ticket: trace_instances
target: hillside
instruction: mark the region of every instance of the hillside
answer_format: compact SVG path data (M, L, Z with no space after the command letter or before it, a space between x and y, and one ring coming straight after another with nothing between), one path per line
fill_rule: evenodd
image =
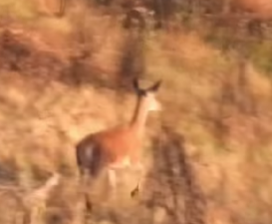
M58 5L59 1L18 0L2 0L0 4L0 215L0 224L21 223L68 223L121 224L132 223L223 224L270 224L272 220L271 210L272 202L272 180L270 176L272 168L271 113L272 85L271 72L272 44L269 6L264 12L263 3L255 7L252 1L241 1L242 6L220 4L210 0L202 4L195 0L192 5L185 1L169 1L161 11L151 4L143 18L145 26L141 27L141 19L129 25L124 24L126 13L132 9L121 1L61 1L67 5ZM131 82L136 76L144 87L157 80L163 80L158 95L164 110L149 115L143 159L146 165L147 178L143 192L136 198L130 198L128 192L135 184L137 173L120 172L121 186L115 198L110 200L103 175L99 178L91 196L95 202L92 211L86 210L81 196L75 157L75 144L86 135L128 121L131 117L135 106L136 98Z

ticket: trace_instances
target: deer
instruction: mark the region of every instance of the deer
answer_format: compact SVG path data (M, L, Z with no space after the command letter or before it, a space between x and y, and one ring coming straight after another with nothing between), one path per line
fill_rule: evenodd
M137 103L131 119L126 125L120 125L88 135L81 140L76 146L76 154L77 164L81 177L95 178L100 174L102 170L106 170L106 172L110 189L115 192L117 180L117 174L119 170L130 169L138 171L142 174L138 178L136 187L130 192L131 197L137 195L142 187L144 167L141 161L140 150L143 144L147 118L150 111L160 111L162 107L156 98L156 94L161 84L161 79L148 88L144 89L140 88L138 79L134 79L133 84L134 90L137 96Z

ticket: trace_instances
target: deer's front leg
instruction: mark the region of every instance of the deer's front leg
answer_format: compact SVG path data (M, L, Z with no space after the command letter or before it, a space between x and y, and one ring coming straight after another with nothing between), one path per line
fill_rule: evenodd
M136 187L131 191L131 197L134 197L138 195L142 187L143 182L145 178L144 172L144 168L143 164L139 162L139 164L138 162L134 168L134 170L138 171L139 173L139 175Z
M116 191L117 183L117 179L116 170L114 169L109 169L108 172L108 178L110 190L110 194L113 195L115 195Z

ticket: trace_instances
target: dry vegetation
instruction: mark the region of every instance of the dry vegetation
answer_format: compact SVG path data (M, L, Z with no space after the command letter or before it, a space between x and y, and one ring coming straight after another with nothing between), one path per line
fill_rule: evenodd
M197 14L182 25L175 22L169 23L167 29L156 30L150 29L142 33L124 29L121 24L122 16L120 9L109 10L105 7L85 5L82 0L68 8L65 17L54 17L55 7L49 16L41 15L37 2L43 1L2 0L0 4L0 218L0 224L19 223L84 223L144 223L148 223L267 224L272 223L272 179L270 175L272 170L271 111L272 88L271 83L271 40L267 38L254 40L249 36L238 32L231 36L236 29L230 19L224 28L208 19L202 24ZM130 90L129 81L134 77L141 77L147 80L163 79L163 85L159 95L164 107L163 113L152 116L148 130L145 151L148 170L148 177L145 191L136 199L127 198L127 190L133 186L134 174L124 174L124 187L113 201L108 201L103 186L99 184L96 190L94 209L87 218L83 207L78 184L74 148L75 143L88 133L98 131L129 119L135 102L134 95ZM43 198L35 195L44 195L51 183L45 181L54 173L61 174L58 185L53 181L52 188Z

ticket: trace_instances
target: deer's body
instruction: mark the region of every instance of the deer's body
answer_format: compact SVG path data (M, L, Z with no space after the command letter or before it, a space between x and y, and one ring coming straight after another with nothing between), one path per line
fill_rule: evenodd
M114 164L118 164L124 157L128 158L133 161L137 160L135 153L139 151L134 149L139 149L141 146L141 138L135 129L128 127L118 127L103 131L89 135L82 140L77 146L77 158L78 164L81 169L81 173L84 169L88 170L89 174L95 175L99 173L99 166L103 166L114 167Z
M146 91L139 88L136 81L134 85L138 95L138 102L133 116L131 120L127 125L115 127L110 129L91 134L87 136L77 144L76 148L77 162L82 175L86 174L92 177L97 177L104 168L108 171L110 184L115 188L116 182L116 172L120 169L138 169L142 170L141 157L141 150L144 134L145 125L148 113L150 111L159 109L159 105L155 98L154 93L158 88L160 84L160 81Z

